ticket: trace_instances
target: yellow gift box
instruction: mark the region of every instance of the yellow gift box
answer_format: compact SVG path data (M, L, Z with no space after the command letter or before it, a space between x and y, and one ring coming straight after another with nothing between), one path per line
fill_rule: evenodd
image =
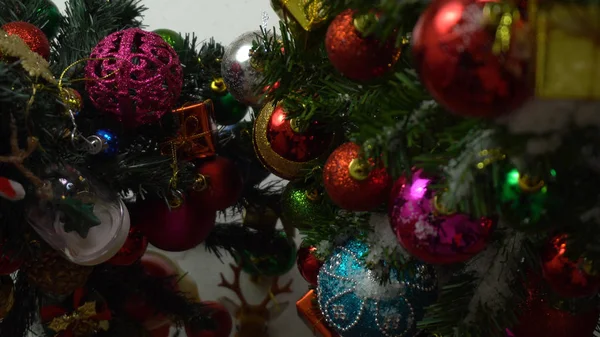
M271 0L271 4L274 9L282 19L292 18L306 31L311 31L318 27L328 19L327 10L328 10L324 0Z
M600 99L600 6L588 4L570 4L558 1L534 0L529 3L529 14L536 34L535 73L535 86L536 96L541 98L581 100Z

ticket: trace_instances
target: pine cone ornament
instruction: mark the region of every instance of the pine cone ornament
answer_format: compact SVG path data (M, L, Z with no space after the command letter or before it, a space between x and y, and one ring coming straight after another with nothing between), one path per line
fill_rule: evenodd
M84 286L89 276L93 270L93 267L82 266L74 264L61 257L57 251L45 252L39 259L30 262L26 268L29 282L45 293L50 293L56 295L66 295L71 294L77 288Z

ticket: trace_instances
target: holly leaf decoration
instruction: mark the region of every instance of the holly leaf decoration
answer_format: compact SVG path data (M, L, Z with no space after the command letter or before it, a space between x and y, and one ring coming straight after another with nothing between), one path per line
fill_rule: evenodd
M64 198L66 199L61 199L58 205L59 210L64 213L64 230L68 233L75 231L80 236L85 239L88 236L90 228L100 225L101 223L100 219L93 213L94 204L90 203L85 203L81 200L73 198Z

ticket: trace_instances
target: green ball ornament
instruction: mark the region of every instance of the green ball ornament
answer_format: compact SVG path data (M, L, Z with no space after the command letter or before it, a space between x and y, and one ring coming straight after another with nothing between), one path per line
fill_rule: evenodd
M51 0L44 0L42 5L36 10L36 14L43 19L42 27L40 28L44 33L49 40L54 38L58 32L60 24L62 17L58 8Z
M297 249L296 245L288 239L286 235L282 232L278 231L266 242L261 242L260 252L247 249L236 254L235 259L238 264L241 264L243 271L253 276L262 276L271 277L280 276L290 271L296 263Z
M309 229L321 217L329 211L329 204L325 202L323 191L310 185L307 185L301 182L290 182L283 191L281 200L282 214L281 218L283 223L301 229Z
M172 30L168 29L159 29L152 31L162 37L174 50L178 52L184 49L184 42L185 44L183 37L178 33Z
M242 120L247 114L248 110L247 106L239 102L228 92L224 95L219 97L214 101L215 115L215 119L218 124L226 126L235 124Z
M502 212L505 218L514 226L521 229L531 228L548 216L547 211L556 205L556 199L551 192L553 183L555 182L556 174L556 170L550 170L544 177L532 177L528 175L522 174L515 168L508 167L499 187L499 195Z

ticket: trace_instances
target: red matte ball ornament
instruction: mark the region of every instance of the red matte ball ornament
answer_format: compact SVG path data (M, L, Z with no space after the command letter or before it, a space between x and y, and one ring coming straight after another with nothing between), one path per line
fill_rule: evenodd
M565 256L567 249L567 235L558 235L551 240L546 249L542 255L542 261L543 277L553 290L559 295L566 298L585 297L595 295L600 291L600 276L592 273L589 262L582 258L574 262Z
M26 45L34 52L38 54L48 61L50 57L50 44L46 36L41 29L32 24L26 22L22 22L11 22L6 24L1 27L8 35L15 35L21 38Z
M391 180L385 168L373 167L372 163L368 163L361 159L360 150L360 146L354 143L348 142L340 146L329 156L323 170L323 179L326 191L332 201L341 208L352 211L368 211L384 203L389 194L391 186Z
M229 337L232 330L233 324L232 318L228 311L224 306L217 302L211 302L207 301L201 303L206 310L209 311L208 315L215 324L216 328L213 330L200 330L194 329L193 325L186 325L185 329L188 337Z
M241 196L243 188L243 182L241 174L234 162L224 157L217 157L212 160L204 162L200 165L197 171L197 178L194 187L194 191L190 192L195 203L202 206L205 209L223 210L234 205Z
M367 81L382 76L394 66L400 57L401 51L395 47L395 39L391 39L383 43L372 37L363 36L355 24L360 21L355 20L356 11L349 9L341 13L331 22L326 35L326 46L328 57L333 66L344 76L355 81Z
M524 48L515 46L515 35L522 32L524 25L517 16L510 16L510 20L502 21L505 15L513 15L507 11L503 15L491 17L502 9L501 2L496 0L434 0L423 13L413 31L412 48L416 68L424 85L435 99L448 110L463 116L492 118L513 110L522 105L533 94L527 78L529 62L525 54L518 55ZM507 30L510 34L498 34L498 30ZM496 36L511 37L511 39L503 39ZM501 22L512 22L503 26Z

